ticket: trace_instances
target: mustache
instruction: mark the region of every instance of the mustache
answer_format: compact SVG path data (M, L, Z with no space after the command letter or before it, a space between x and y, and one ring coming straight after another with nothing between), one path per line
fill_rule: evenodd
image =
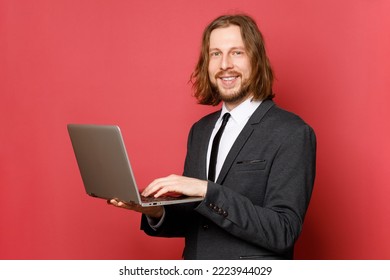
M224 76L239 76L240 78L241 74L242 73L238 73L240 72L229 70L231 71L224 71L222 70L218 72L215 75L215 77L216 79Z

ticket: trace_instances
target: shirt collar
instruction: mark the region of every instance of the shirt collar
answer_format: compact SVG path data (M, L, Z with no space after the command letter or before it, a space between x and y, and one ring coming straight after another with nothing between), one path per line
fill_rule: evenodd
M232 119L237 123L239 124L246 123L251 116L261 103L262 101L253 100L253 99L254 98L250 97L243 102L232 110L230 111L226 108L225 103L223 103L222 108L220 119L222 118L222 116L226 113L230 113L231 115L230 119Z

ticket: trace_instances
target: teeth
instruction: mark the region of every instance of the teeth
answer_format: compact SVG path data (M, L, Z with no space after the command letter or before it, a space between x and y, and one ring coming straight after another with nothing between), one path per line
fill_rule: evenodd
M222 80L227 81L231 81L237 78L235 77L222 77Z

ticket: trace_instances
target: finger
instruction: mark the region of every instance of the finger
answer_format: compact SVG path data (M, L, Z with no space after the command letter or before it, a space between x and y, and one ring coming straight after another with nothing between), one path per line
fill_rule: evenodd
M168 194L174 194L178 196L183 194L179 183L177 182L170 182L160 186L156 186L151 194L153 194L154 197L157 197Z
M112 199L108 202L111 204L119 208L123 208L131 210L136 210L137 206L138 205L132 202L126 202L116 199Z
M156 182L157 179L153 181L142 191L141 195L145 196L146 197L150 195L155 187L157 183Z
M143 196L150 196L150 195L155 193L159 191L160 189L169 184L169 181L164 178L160 178L155 180L150 184L148 185L142 193Z
M162 188L161 188L152 196L156 197L156 198L166 194L170 192L175 192L176 194L176 191L171 187L164 187Z
M183 177L181 176L175 175L173 174L166 177L164 177L154 180L144 191L145 196L148 196L161 190L161 189L169 187L172 191L174 191L172 188L179 185Z
M119 201L118 199L112 198L114 199L109 199L107 200L107 204L108 204L112 205L117 206L117 205Z

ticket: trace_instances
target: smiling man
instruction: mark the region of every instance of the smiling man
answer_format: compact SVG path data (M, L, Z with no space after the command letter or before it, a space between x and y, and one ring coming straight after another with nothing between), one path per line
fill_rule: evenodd
M253 19L245 15L226 15L217 18L207 26L203 34L201 53L192 77L194 93L200 104L215 105L222 103L221 110L206 116L192 126L188 139L188 146L183 175L172 175L154 180L143 192L144 196L159 196L173 192L185 195L204 197L201 202L167 206L145 208L113 199L110 204L143 213L141 227L149 235L167 237L185 237L185 246L183 254L184 259L292 259L294 245L301 232L306 211L309 204L315 177L316 139L312 128L299 117L278 107L272 100L274 96L272 91L273 75L265 50L263 37Z

